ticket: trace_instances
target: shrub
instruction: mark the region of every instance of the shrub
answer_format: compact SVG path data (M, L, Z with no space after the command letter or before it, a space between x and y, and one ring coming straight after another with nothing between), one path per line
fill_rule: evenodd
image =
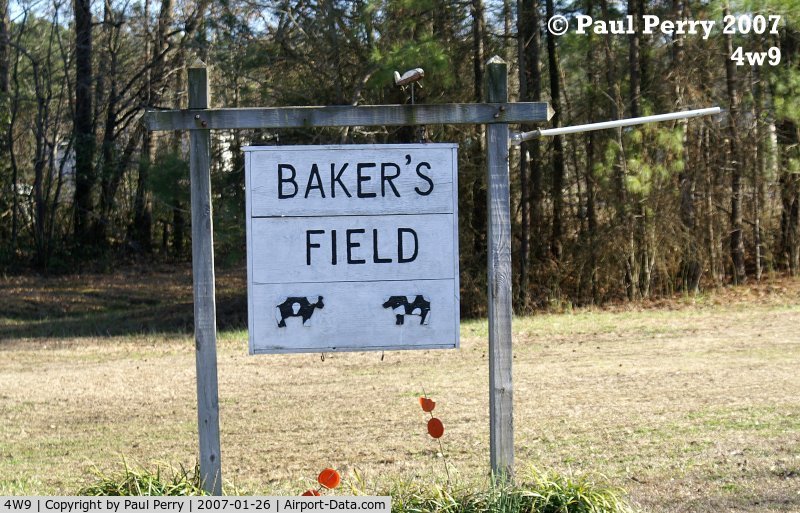
M559 474L554 472L545 473L533 470L518 484L491 483L486 490L470 488L453 490L449 487L425 485L408 482L397 482L388 493L377 493L392 496L392 513L632 513L636 511L624 500L624 491L597 483L586 477ZM154 470L143 468L131 468L125 461L123 471L104 474L95 468L93 472L98 478L98 482L78 490L78 495L93 496L179 496L206 495L200 486L198 466L190 470L157 464ZM350 494L355 495L365 495L365 482L357 472L350 484Z
M523 493L532 495L532 511L547 513L625 513L634 511L624 498L624 491L599 484L585 477L579 477L560 475L554 472L546 473L532 471L530 483L525 486Z
M97 482L80 489L77 494L83 496L193 496L206 495L201 486L198 465L189 471L182 466L177 469L168 465L157 464L153 471L143 467L131 468L125 460L123 470L105 474L95 468L92 472L97 478Z
M450 491L441 487L424 487L407 484L397 485L390 493L392 497L392 513L427 513L431 512L444 513L629 513L634 511L624 498L621 490L597 484L586 478L560 475L556 473L543 473L533 470L528 480L518 485L492 484L486 491L462 490Z

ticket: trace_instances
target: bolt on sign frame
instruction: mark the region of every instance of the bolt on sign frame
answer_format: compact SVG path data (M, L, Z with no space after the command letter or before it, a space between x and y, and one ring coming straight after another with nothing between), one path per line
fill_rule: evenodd
M181 110L149 111L145 114L146 127L152 131L189 130L192 232L192 249L200 472L203 488L214 496L223 493L220 454L213 236L210 173L210 130L368 126L401 126L439 124L486 124L488 221L488 279L490 458L491 470L499 477L511 477L513 468L513 402L511 323L512 314L511 277L511 239L509 173L509 123L540 123L550 119L554 112L546 102L508 102L508 65L497 56L487 62L487 103L460 104L299 107L209 109L210 97L207 67L199 60L188 69L189 108Z

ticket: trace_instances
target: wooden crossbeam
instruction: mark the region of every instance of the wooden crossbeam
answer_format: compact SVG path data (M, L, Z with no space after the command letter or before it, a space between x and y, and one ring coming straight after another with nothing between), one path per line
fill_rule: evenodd
M547 102L518 102L514 103L403 105L296 107L254 108L224 108L220 109L149 111L144 115L147 128L152 131L204 129L229 129L300 128L346 126L404 126L438 124L484 124L507 123L535 123L549 120L554 112Z

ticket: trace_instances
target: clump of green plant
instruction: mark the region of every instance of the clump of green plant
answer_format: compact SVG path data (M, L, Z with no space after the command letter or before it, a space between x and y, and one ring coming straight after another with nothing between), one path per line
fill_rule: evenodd
M523 485L521 491L532 496L532 511L547 513L626 513L635 511L625 499L623 490L598 483L585 476L564 475L554 472L544 473L532 469L528 482Z
M92 473L97 477L97 482L80 489L77 494L81 496L192 496L207 495L201 485L198 465L188 470L182 466L176 468L169 465L156 464L155 469L151 470L143 467L133 468L128 465L127 461L123 460L124 468L120 471L105 473L96 468L92 469Z
M528 479L518 484L493 483L485 490L464 489L451 491L442 487L426 487L404 483L398 484L390 493L392 497L392 513L617 513L631 513L635 511L624 498L624 493L620 490L599 484L587 478L561 475L554 472L546 473L531 471Z

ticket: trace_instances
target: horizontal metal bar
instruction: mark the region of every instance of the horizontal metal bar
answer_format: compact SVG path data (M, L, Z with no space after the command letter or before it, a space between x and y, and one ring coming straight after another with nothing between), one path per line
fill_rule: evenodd
M563 135L590 131L629 126L653 122L657 122L717 114L722 111L719 107L708 108L692 110L663 114L586 124L548 129L540 129L523 133L517 133L512 135L512 144L517 145L524 141L541 137Z
M296 128L350 126L405 126L435 124L533 123L547 121L552 117L553 112L547 102L491 103L459 104L348 106L303 107L243 108L192 110L146 111L145 122L148 130L227 129Z

